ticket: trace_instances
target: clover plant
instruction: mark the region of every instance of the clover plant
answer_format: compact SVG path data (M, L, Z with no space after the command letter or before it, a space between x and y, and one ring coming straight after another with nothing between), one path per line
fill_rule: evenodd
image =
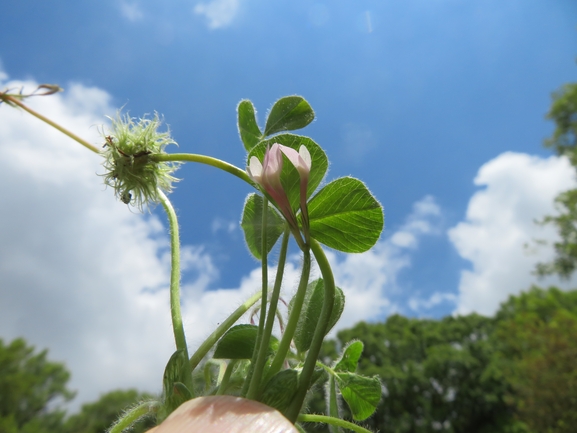
M168 216L171 244L170 304L176 350L168 361L162 378L163 390L160 399L141 403L123 415L108 431L116 433L128 428L143 417L152 416L160 423L183 402L199 396L228 394L256 400L275 408L300 429L299 422L327 422L335 432L342 428L358 432L368 432L362 426L341 419L338 395L346 402L354 420L361 421L372 415L381 397L381 383L377 377L366 377L355 373L364 345L359 341L353 341L343 349L341 356L333 365L324 365L318 358L324 338L339 319L345 304L344 293L336 284L323 247L349 253L360 253L368 250L377 242L383 229L384 217L381 205L359 179L342 177L323 184L329 163L325 151L311 138L287 132L304 128L315 118L314 111L306 100L299 96L287 96L275 102L269 112L263 130L258 125L253 104L244 99L237 106L239 136L247 154L247 167L239 167L205 155L166 152L167 146L174 143L169 133L159 131L159 117L136 119L120 114L113 118L110 130L103 133L102 148L97 148L36 112L23 103L24 98L36 95L47 95L62 90L56 85L42 85L32 94L14 93L7 90L0 94L0 102L24 109L103 157L104 182L111 187L120 200L142 210L161 203ZM167 197L176 178L172 174L185 162L206 164L225 171L250 185L255 191L247 195L240 223L249 252L262 263L262 289L240 306L191 354L187 346L180 307L179 228L175 211ZM302 256L302 268L297 290L289 303L288 318L279 318L278 307L290 237L294 238ZM328 376L326 415L305 413L305 402L309 389L323 376ZM280 240L280 246L274 286L268 287L269 253ZM258 305L259 325L236 323L254 305ZM323 277L312 281L309 272L313 257ZM274 323L278 318L281 324L281 335L273 335Z

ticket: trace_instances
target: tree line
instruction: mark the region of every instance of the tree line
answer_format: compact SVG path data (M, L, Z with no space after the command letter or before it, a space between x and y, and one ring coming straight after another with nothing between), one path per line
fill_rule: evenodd
M380 377L384 395L374 416L364 423L372 430L384 433L555 433L574 432L577 424L577 338L577 291L563 291L553 287L546 289L532 287L529 291L509 298L492 318L476 314L438 319L422 319L393 315L383 323L360 322L352 328L340 331L335 340L328 341L324 346L322 356L328 363L338 355L337 347L355 339L364 342L364 352L359 364L359 374ZM79 413L67 417L62 405L75 395L67 386L70 375L64 364L48 361L46 350L38 352L21 338L8 343L0 341L0 433L103 433L124 409L151 396L134 390L116 390L103 395L98 401L83 405ZM324 392L321 379L308 403L309 412L324 412ZM151 419L134 430L138 433L154 426ZM323 432L315 426L308 431Z
M509 298L493 318L475 314L453 317L449 316L439 320L410 318L399 315L390 316L384 323L360 323L350 329L339 332L336 340L325 346L324 356L330 359L337 355L336 346L352 339L363 341L365 348L359 367L361 375L378 375L382 382L384 394L375 415L365 423L370 429L384 433L411 433L440 432L463 433L549 433L574 432L577 424L577 338L577 291L562 291L554 287L547 289L533 287L527 292ZM311 403L311 410L321 410L324 404L321 388Z
M48 360L48 350L38 351L20 338L7 343L0 339L0 433L103 433L118 417L124 410L139 401L149 399L150 395L133 390L117 390L102 395L98 401L83 405L79 413L68 416L62 406L73 398L75 394L67 385L71 375L65 365ZM153 426L152 422L145 422L133 431L139 433L146 431Z

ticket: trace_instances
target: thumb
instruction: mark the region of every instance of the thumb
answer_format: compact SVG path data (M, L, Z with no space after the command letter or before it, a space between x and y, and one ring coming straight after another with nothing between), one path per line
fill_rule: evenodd
M296 427L285 418L281 413L270 407L255 401L233 396L208 396L190 400L184 403L171 414L163 423L146 433L191 433L195 432L210 433L298 433Z

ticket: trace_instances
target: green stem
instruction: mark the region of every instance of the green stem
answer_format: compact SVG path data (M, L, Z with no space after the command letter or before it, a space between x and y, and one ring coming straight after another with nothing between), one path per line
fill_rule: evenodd
M2 98L18 106L37 118L41 120L56 129L95 153L100 154L100 150L99 149L73 133L44 116L37 112L33 110L23 103L17 99L11 96L6 95Z
M139 404L135 407L131 409L122 416L116 423L112 425L108 431L108 433L121 433L127 429L133 427L135 423L144 418L149 414L157 412L158 408L160 407L160 403L156 401L147 401Z
M269 348L270 339L277 311L277 307L283 278L288 246L288 242L290 238L290 230L287 228L284 233L282 241L277 269L273 291L271 297L269 310L260 346L259 351L249 389L247 394L247 398L258 399L262 380L262 374Z
M303 266L300 280L296 295L295 295L290 315L277 352L272 362L267 375L267 379L268 379L278 372L282 366L287 354L299 320L309 280L311 263L309 250L305 249L303 253Z
M204 365L204 378L205 386L204 395L208 395L211 388L213 375L213 366L217 367L218 370L215 381L217 387L219 386L226 371L227 365L226 361L222 359L209 359ZM215 392L215 390L212 391Z
M226 368L224 375L216 393L216 395L224 395L228 386L229 381L233 371L237 364L239 360L233 359L234 360L230 360Z
M324 301L319 320L314 334L313 339L300 375L297 392L285 414L288 419L293 422L297 419L307 393L314 370L323 342L334 304L335 292L335 286L334 277L329 263L319 243L312 238L310 245L322 275L324 286Z
M150 155L150 159L157 162L164 161L175 161L196 162L212 166L218 168L236 176L255 188L255 183L253 182L245 171L233 165L219 159L203 155L180 153L176 153L174 154L158 154Z
M255 372L257 369L259 355L263 343L267 306L268 284L268 256L267 233L268 199L265 196L263 200L261 232L261 255L262 297L258 329L256 343L254 349L249 372L247 380L250 380L248 389L246 394L246 398L255 399L260 381L260 374L255 386ZM262 375L262 365L260 368Z
M339 409L338 404L335 379L334 374L329 374L328 385L327 383L328 399L328 409L329 416L340 419ZM331 425L329 429L331 433L338 433L338 429Z
M261 292L258 292L246 301L240 306L224 321L219 325L216 329L199 347L191 357L189 363L190 361L191 371L195 369L203 358L231 326L255 304L261 297Z
M183 324L181 311L180 298L180 244L178 223L176 214L169 200L159 188L158 193L161 199L161 202L168 216L170 228L171 248L171 267L170 290L170 303L173 329L177 350L183 350L188 359L188 352Z
M372 433L371 431L353 423L337 418L335 418L328 416L312 414L303 414L298 417L298 422L305 422L324 423L352 430L358 433Z

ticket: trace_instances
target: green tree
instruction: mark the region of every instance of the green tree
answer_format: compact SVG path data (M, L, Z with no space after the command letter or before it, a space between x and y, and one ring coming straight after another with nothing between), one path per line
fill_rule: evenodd
M132 388L128 390L116 390L102 395L99 400L93 403L84 404L79 413L72 416L67 420L63 431L67 433L104 433L119 417L126 409L139 402L151 399L151 395L144 393L140 393ZM131 431L134 433L144 432L151 428L155 425L154 419L147 419L134 427Z
M561 239L554 244L556 256L552 262L538 264L536 270L539 275L557 274L564 278L569 278L577 268L577 188L561 193L555 200L558 215L546 217L542 223L553 224L557 229ZM551 148L559 155L567 156L573 166L577 168L577 83L566 85L553 94L553 102L547 117L555 122L555 129L553 135L545 141L545 146Z
M565 433L574 432L577 421L577 368L575 362L577 356L577 291L563 292L556 288L545 290L533 286L530 291L509 299L502 307L498 314L500 320L494 336L500 348L496 362L512 387L507 397L509 402L514 405L519 420L526 423L533 431L547 433Z
M326 342L322 356L325 364L336 357L338 346L352 339L362 340L365 348L359 364L359 373L369 376L378 374L386 391L375 415L364 424L383 433L431 433L435 432L468 433L572 433L577 423L577 366L577 291L563 291L554 287L547 289L533 287L528 291L509 298L492 319L474 314L466 316L448 317L437 320L408 318L398 315L391 316L383 323L370 324L362 322L350 329L339 331L337 341ZM325 410L322 392L316 391L308 401L309 413L319 413ZM328 428L306 425L309 432L328 432Z
M34 347L28 346L23 339L17 339L7 344L0 338L0 433L38 433L61 432L63 419L65 414L60 405L73 397L73 393L66 387L70 374L62 363L51 362L47 360L47 349L36 354Z
M449 317L438 320L408 318L398 315L390 316L385 323L370 324L362 322L351 329L338 332L339 344L357 338L364 343L365 349L359 365L359 373L369 376L377 374L381 378L385 392L375 415L364 423L369 427L384 433L465 432L469 433L522 432L524 428L513 418L513 413L505 398L509 385L492 363L495 349L490 337L495 325L494 319L472 314L467 316ZM322 410L319 403L320 397L311 399L310 409L316 411Z

